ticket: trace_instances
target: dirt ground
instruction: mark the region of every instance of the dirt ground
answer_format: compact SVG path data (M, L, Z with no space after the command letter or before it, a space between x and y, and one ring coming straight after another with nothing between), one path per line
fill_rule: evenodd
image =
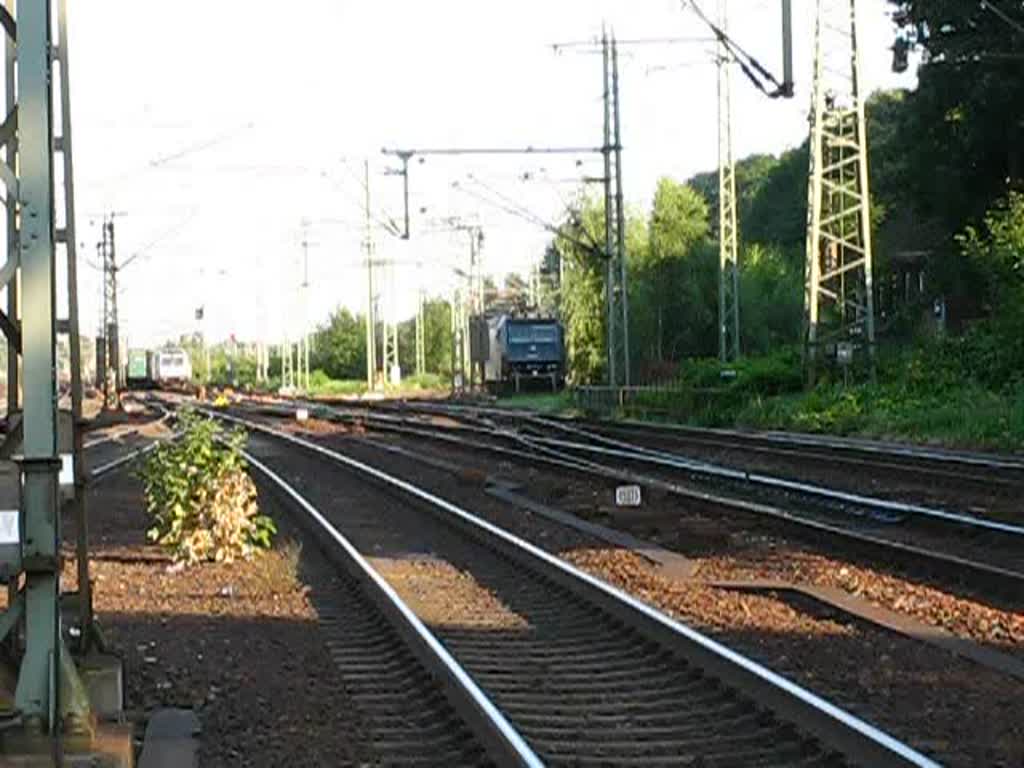
M271 498L261 498L261 506L279 519L280 532L271 551L250 562L206 565L179 571L161 550L145 542L146 519L139 480L124 470L94 486L88 494L92 544L91 571L95 587L95 609L110 648L124 657L126 707L132 720L142 723L155 708L166 707L194 708L202 722L201 766L313 766L362 764L358 721L347 716L353 709L320 634L308 584L323 577L327 567L316 552L297 544L298 534L280 516ZM64 582L71 589L76 581L70 548ZM74 532L70 523L65 527L69 541Z

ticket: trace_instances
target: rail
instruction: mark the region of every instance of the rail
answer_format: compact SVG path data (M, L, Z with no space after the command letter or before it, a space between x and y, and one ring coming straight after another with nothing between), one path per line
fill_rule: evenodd
M821 740L831 748L840 750L856 763L874 766L933 766L937 764L896 739L803 688L635 598L442 498L374 467L315 443L264 425L224 413L204 411L209 416L222 419L300 447L425 503L441 517L463 529L476 538L486 540L529 569L539 571L602 609L639 628L650 638L662 643L725 682L772 709L782 718Z

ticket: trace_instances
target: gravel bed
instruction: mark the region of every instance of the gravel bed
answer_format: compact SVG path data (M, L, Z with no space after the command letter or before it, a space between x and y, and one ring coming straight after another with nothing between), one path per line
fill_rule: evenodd
M146 522L139 481L129 472L120 472L88 491L88 505L91 515L91 562L96 612L109 646L124 658L126 710L139 723L158 707L195 708L202 724L201 766L285 766L363 765L360 724L320 635L308 585L329 589L330 570L313 547L302 548L296 541L297 535L269 497L261 497L261 507L278 519L280 532L271 551L249 563L209 564L183 571L175 570L164 552L145 542ZM72 588L76 580L71 545L66 545L65 586ZM73 541L73 522L65 523L66 541Z
M640 557L505 504L483 493L483 484L467 475L458 478L401 455L386 454L362 441L318 425L319 439L450 499L643 598L829 698L950 765L1019 766L1024 760L1024 731L1015 708L1024 691L1021 685L942 651L815 606L759 595L746 595L665 579ZM464 463L483 473L513 474L531 496L565 505L583 505L586 493L591 494L591 508L602 506L598 499L608 492L598 483L515 466L508 462L492 463L477 455L463 462L457 452L430 442L430 456ZM717 557L729 541L730 531L711 530L710 525L703 535L717 542ZM905 593L902 582L894 579L890 596L894 600ZM416 449L415 441L402 440L399 444ZM890 593L880 589L879 602Z

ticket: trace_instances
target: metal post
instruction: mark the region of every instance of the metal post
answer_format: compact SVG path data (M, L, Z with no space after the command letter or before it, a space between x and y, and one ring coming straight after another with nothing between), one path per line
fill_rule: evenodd
M20 145L18 154L19 186L16 196L20 201L22 285L24 296L22 319L24 390L23 446L23 516L22 560L25 573L26 617L26 651L21 663L15 698L27 729L56 734L60 665L59 574L59 535L57 425L57 397L55 377L55 303L51 73L50 3L22 1L17 5L17 86Z
M616 193L617 265L619 311L621 312L621 356L623 380L626 387L630 386L631 373L630 366L628 278L625 238L625 216L623 196L621 123L621 109L617 47L617 43L613 31L611 43L614 126Z
M7 407L8 413L18 410L21 405L20 392L20 354L12 340L7 339ZM10 35L5 34L5 78L6 106L5 115L12 115L16 107L16 42ZM7 223L7 258L17 259L20 252L17 231L17 208L9 201L6 207ZM17 323L20 316L18 293L20 278L20 267L7 283L7 311L9 319ZM13 131L7 141L5 163L12 174L17 172L16 158L18 147L17 131ZM13 17L15 10L15 0L5 0L5 6L9 14Z
M618 379L616 365L616 348L615 287L615 260L614 255L612 207L611 130L610 65L610 54L607 34L603 29L602 35L603 89L603 143L602 147L603 165L605 252L606 265L605 284L605 295L607 346L608 386L614 388L618 386Z
M814 82L811 120L807 242L805 268L805 365L808 382L814 384L820 344L828 342L866 348L869 367L873 376L875 335L870 210L864 101L860 92L857 0L818 0L815 36Z
M86 479L83 444L81 351L77 281L77 243L75 222L69 60L69 47L67 25L67 0L58 0L58 61L60 69L61 95L61 135L57 145L62 154L64 189L64 222L63 233L57 233L66 250L68 287L70 372L71 384L74 490L73 509L77 531L76 551L79 601L79 618L82 651L87 651L93 642L93 623L92 594L88 554L88 520L85 491Z
M103 227L105 290L104 302L105 310L105 335L107 346L106 356L105 393L105 408L119 408L120 404L118 391L120 382L118 309L117 304L117 271L114 216L113 212L104 222Z
M735 171L732 141L731 88L731 56L723 43L719 41L718 52L719 225L719 356L722 363L738 359L740 353L738 240ZM728 24L727 0L719 0L718 27L725 32Z
M792 21L792 0L781 0L782 12L783 65L783 95L788 98L793 96L794 83L793 76L793 44Z
M422 376L425 372L425 298L423 289L421 284L418 290L417 305L417 311L415 324L416 358L416 369L417 375Z
M371 214L369 160L364 161L364 197L365 233L364 245L366 254L367 286L367 305L365 322L366 342L367 374L367 388L372 391L375 387L376 364L375 313L375 295L374 280L373 247Z
M98 245L103 272L102 316L101 320L103 352L103 368L102 377L104 408L108 407L111 397L109 374L109 341L110 331L109 324L110 302L109 289L110 281L108 273L110 265L108 255L106 217L104 217L101 227L101 239Z
M402 164L404 211L404 231L402 237L407 241L410 237L410 221L409 198L409 171L408 166L411 155L404 152L401 156Z

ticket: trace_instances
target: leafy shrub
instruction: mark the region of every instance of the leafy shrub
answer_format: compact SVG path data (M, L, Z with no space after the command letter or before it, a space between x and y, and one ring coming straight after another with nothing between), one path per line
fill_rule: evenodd
M154 518L146 537L168 550L176 562L192 565L205 561L231 562L238 558L250 558L261 549L268 548L276 529L270 517L259 514L255 486L246 472L246 465L241 453L246 437L244 431L238 430L226 433L219 424L186 410L179 418L181 438L160 444L150 455L139 473L144 483L147 510Z

